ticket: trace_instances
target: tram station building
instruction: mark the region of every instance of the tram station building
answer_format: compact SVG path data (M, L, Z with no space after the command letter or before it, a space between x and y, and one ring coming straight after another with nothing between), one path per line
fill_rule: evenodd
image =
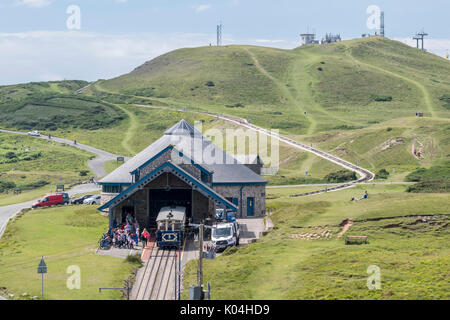
M228 154L205 137L189 123L183 120L166 131L162 137L144 150L105 177L99 182L102 186L101 204L100 211L108 213L111 225L125 222L126 216L130 214L136 218L141 226L154 227L157 215L162 207L171 206L181 206L186 207L187 216L192 222L197 223L206 219L213 219L217 208L227 209L236 213L239 218L258 217L265 214L266 182L257 172L261 171L254 167L263 162L250 161L246 164Z

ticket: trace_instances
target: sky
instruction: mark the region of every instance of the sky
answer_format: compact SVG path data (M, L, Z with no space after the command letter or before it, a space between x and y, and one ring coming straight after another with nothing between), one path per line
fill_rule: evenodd
M299 34L308 31L315 31L320 39L326 32L339 33L345 40L360 37L364 33L375 33L367 24L371 14L366 11L371 6L376 6L385 12L386 36L415 46L412 36L424 28L430 35L424 44L429 51L444 57L450 48L450 0L431 0L426 3L416 0L317 0L313 1L291 0L0 0L0 85L51 80L78 79L91 81L112 78L131 71L143 63L162 54L179 48L205 46L216 43L216 25L223 22L223 45L249 44L290 49L300 46Z

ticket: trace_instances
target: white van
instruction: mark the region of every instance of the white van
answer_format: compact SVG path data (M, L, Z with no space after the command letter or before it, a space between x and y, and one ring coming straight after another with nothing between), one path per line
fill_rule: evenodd
M239 245L239 241L240 233L239 226L237 222L229 223L223 223L213 226L211 236L212 245L216 252L225 250L228 246L235 246Z

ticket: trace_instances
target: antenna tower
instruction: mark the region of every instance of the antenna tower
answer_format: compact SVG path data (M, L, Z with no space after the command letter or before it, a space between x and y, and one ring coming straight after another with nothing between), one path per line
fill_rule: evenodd
M223 26L221 21L219 25L217 25L217 46L222 46L222 34Z
M385 37L385 14L383 10L381 13L380 21L381 19L380 24L380 35L383 37Z

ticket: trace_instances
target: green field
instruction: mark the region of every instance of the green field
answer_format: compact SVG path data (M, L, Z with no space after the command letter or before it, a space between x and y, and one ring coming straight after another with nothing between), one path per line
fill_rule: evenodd
M98 246L98 241L107 228L109 219L100 215L96 209L89 206L70 207L34 210L14 220L10 223L0 243L0 287L7 289L0 292L4 297L7 293L14 294L15 299L29 299L33 296L41 297L41 277L35 271L43 255L49 271L44 277L44 300L116 300L121 298L120 292L113 290L107 290L99 293L98 287L121 287L132 271L133 265L121 259L99 255L95 253ZM67 271L68 266L79 266L81 273L81 289L68 290L66 283L70 275ZM25 298L21 295L25 293L29 294Z
M55 191L56 185L61 184L67 185L87 178L92 174L87 167L88 160L92 159L93 155L87 152L68 146L27 136L3 133L0 133L0 205L4 205L32 200L37 198L48 192ZM23 194L17 195L12 195L14 188L20 188ZM81 178L80 174L83 170L87 176Z
M268 189L268 205L273 213L271 218L275 226L274 230L255 244L226 252L214 261L204 261L204 281L211 283L212 299L445 299L449 299L449 271L450 251L447 245L450 238L448 208L450 204L447 196L442 194L407 194L404 186L393 185L389 186L363 186L338 192L303 198L290 198L289 195L303 192L303 188L291 189ZM346 218L354 218L355 224L347 231L347 235L367 235L370 242L366 245L344 245L344 238L336 239L337 234L342 230L341 223ZM381 290L369 290L366 285L368 274L366 269L374 264L381 269ZM196 282L196 260L187 265L184 283L185 289ZM351 197L363 195L364 190L369 190L369 200L360 202L349 202ZM320 234L330 232L330 237L322 237L316 240L307 240L306 234ZM435 218L425 222L421 221L420 215L429 215Z

